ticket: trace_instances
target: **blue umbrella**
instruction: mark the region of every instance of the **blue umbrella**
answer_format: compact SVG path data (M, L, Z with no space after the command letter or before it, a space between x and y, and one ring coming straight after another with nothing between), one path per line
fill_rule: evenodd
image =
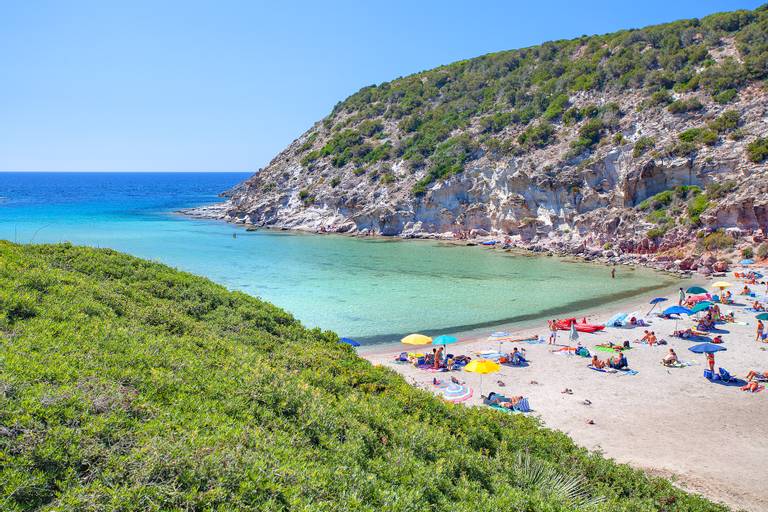
M688 315L692 314L692 311L684 307L680 306L673 306L664 310L661 314L665 316L686 314Z
M704 343L696 345L689 347L689 350L695 353L712 353L720 351L726 351L727 349L719 345L714 344L710 343Z
M457 337L446 335L441 335L433 339L432 344L435 345L445 345L454 343L458 341Z
M345 338L341 338L339 342L347 344L353 347L358 347L362 345L358 342L352 339L344 337Z
M646 315L650 314L657 304L668 300L667 298L661 297L656 297L649 302L652 306L652 307L648 312Z
M750 259L745 259L741 261L740 260L740 264L746 266L754 264L754 260Z

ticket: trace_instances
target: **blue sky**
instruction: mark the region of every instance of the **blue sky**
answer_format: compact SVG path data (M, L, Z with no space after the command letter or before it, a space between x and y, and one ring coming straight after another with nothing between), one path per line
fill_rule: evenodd
M765 1L648 0L641 2L597 1L400 1L374 2L140 1L0 1L0 170L107 170L236 171L258 169L341 100L363 86L489 52L532 45L545 41L617 30L740 8L754 8Z

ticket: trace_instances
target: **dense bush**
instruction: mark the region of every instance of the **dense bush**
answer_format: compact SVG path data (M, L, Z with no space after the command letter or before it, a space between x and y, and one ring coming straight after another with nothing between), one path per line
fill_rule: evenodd
M761 259L763 259L768 258L768 243L764 242L757 247L756 255Z
M677 114L684 113L701 110L703 107L703 105L698 98L694 97L686 100L677 100L668 105L668 110L672 113Z
M707 235L697 240L697 248L700 250L715 251L730 248L735 244L735 240L730 236L726 234L723 230L718 230Z
M367 363L332 333L306 329L280 309L242 293L231 292L204 279L114 252L61 245L24 247L0 241L0 328L0 509L10 512L33 510L321 510L325 511L424 510L484 511L511 510L566 512L577 509L576 496L556 492L556 482L572 481L589 497L606 496L599 511L725 512L725 508L684 493L665 480L653 478L576 447L564 434L541 428L536 419L447 403L414 387L390 370ZM22 295L34 305L34 316L15 316L7 306L6 297ZM552 476L537 483L529 469Z
M529 127L519 135L518 141L524 148L542 148L548 145L554 141L554 128L548 123L543 122Z
M644 154L649 150L654 148L655 144L655 140L651 137L647 136L642 137L638 138L633 147L633 157L637 158L638 157Z
M768 138L759 138L752 142L747 145L747 153L749 160L755 163L761 163L767 159L768 159Z

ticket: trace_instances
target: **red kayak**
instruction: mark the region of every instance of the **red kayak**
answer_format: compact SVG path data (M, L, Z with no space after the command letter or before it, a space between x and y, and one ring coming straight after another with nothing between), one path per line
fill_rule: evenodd
M581 322L577 322L576 318L568 318L570 319L559 320L555 320L555 326L560 330L564 330L568 331L571 329L571 325L575 324L577 331L581 332L592 333L603 330L606 326L602 325L587 324L584 318Z

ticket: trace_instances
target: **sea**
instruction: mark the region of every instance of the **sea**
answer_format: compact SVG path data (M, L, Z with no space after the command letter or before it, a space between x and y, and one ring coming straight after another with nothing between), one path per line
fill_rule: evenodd
M247 178L250 173L94 173L17 173L0 173L0 238L20 243L71 243L118 250L206 277L230 289L257 296L287 310L307 326L331 330L367 344L395 341L409 333L465 335L609 304L643 292L672 285L675 278L649 269L620 267L612 280L608 266L434 241L361 238L337 235L318 235L263 229L251 233L242 226L217 221L194 219L178 214L179 209L220 202L219 194Z

